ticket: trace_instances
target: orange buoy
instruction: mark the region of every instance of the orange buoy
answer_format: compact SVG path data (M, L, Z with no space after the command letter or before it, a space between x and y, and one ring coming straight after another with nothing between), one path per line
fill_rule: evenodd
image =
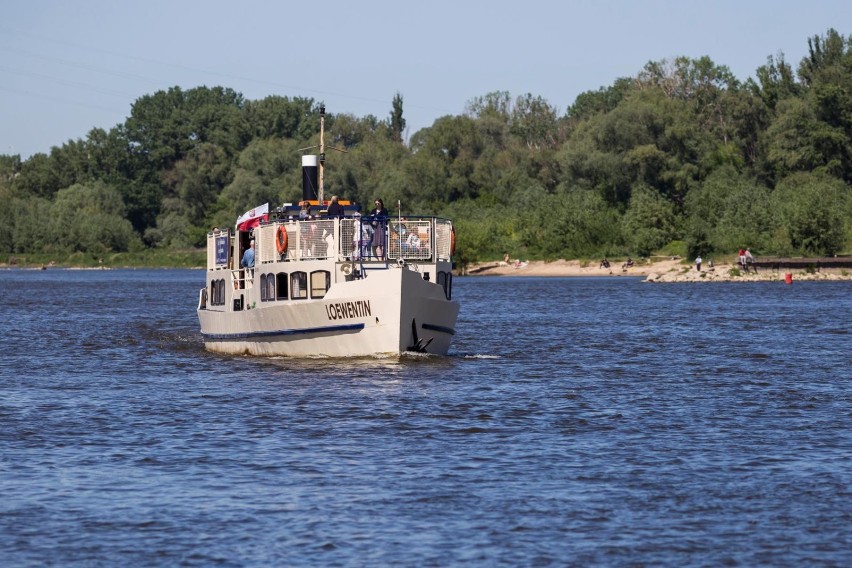
M288 237L286 229L283 225L279 225L279 226L276 232L276 247L279 255L284 255L286 252L288 244Z
M792 274L790 273L786 273L785 276L785 283L788 284L792 284Z

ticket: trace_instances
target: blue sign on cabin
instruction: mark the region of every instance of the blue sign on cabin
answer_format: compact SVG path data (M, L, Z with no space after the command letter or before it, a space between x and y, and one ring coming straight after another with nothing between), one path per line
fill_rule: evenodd
M228 236L220 236L216 238L216 254L215 261L217 265L223 265L227 264L228 256Z

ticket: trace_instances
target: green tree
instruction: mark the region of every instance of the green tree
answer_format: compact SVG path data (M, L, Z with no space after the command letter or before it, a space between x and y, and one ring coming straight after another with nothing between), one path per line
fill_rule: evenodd
M811 86L821 81L820 76L828 70L839 65L848 64L848 59L852 45L852 36L844 37L831 27L824 36L814 36L808 39L809 54L801 60L798 69L798 74L804 86Z
M541 97L535 97L529 93L516 99L515 104L511 112L511 125L509 131L530 149L540 150L544 148L554 148L559 141L559 129L556 109Z
M395 142L402 143L403 139L403 135L406 125L406 121L403 116L403 98L401 94L397 92L394 97L392 103L392 109L389 120L390 130L392 138Z
M141 246L132 227L125 217L125 209L119 192L103 183L97 181L87 184L76 184L57 193L56 198L50 208L50 217L54 222L49 226L54 250L88 252L96 254L102 254L112 251L127 251Z
M581 93L569 107L566 112L566 117L573 123L588 119L597 114L604 114L613 110L621 103L627 94L634 88L635 79L625 77L617 79L610 87L602 87L595 91L588 91Z
M421 130L412 137L411 144L414 154L405 162L406 178L412 187L420 187L422 196L435 207L440 207L444 203L466 198L475 199L478 195L479 188L472 185L470 179L475 168L475 164L484 148L484 142L474 119L467 117L446 117L436 120L432 127Z
M694 190L687 196L686 207L687 218L686 243L690 256L729 253L745 247L766 253L778 251L780 246L771 240L778 223L772 208L769 189L756 181L753 177L739 172L729 165L720 168L709 175L702 185Z
M306 140L319 131L319 119L318 106L312 98L270 96L258 101L246 101L243 108L249 131L253 138L292 138Z
M333 147L343 150L350 150L362 144L368 140L373 140L373 135L380 131L381 125L375 116L369 115L363 118L358 118L351 114L344 113L335 115L334 122L326 129L327 139ZM314 138L319 128L312 134L306 139Z
M766 134L768 146L767 160L777 180L796 172L824 171L839 177L846 177L849 171L846 167L852 154L852 147L849 139L841 128L835 127L819 119L813 107L802 99L788 99L778 104L778 116L768 128Z
M509 91L495 91L480 97L475 97L467 102L464 115L472 120L484 145L493 146L498 150L505 149L509 143L508 139L512 108L512 101Z
M239 152L250 139L250 125L242 117L241 112L244 102L242 95L230 89L219 87L210 88L201 87L185 91L176 86L166 91L159 91L153 95L145 95L133 103L130 116L125 123L125 129L133 150L146 157L156 170L166 170L183 157L192 149L203 143L213 143L219 145L230 155Z
M640 184L633 188L630 202L623 219L623 233L630 249L639 255L646 256L668 243L678 235L677 221L673 205L652 188L644 184Z
M232 171L231 164L222 148L210 143L200 145L188 153L186 157L177 162L172 169L164 173L164 184L170 189L169 195L176 198L176 211L184 216L190 224L198 226L206 225L207 210L217 199L223 188L231 182Z
M13 197L0 208L0 242L5 252L16 253L36 252L47 251L54 247L53 234L49 231L45 231L42 223L33 222L36 219L51 219L51 202L44 198L28 196L23 198Z
M20 174L14 179L13 186L16 195L50 198L60 189L67 186L68 181L59 170L56 161L46 154L38 152L22 163Z
M772 56L768 56L766 65L758 67L755 74L757 79L747 79L746 84L746 89L758 96L769 109L774 109L779 101L792 97L799 97L803 88L796 82L796 77L791 65L786 61L782 52L776 59Z
M520 233L522 242L533 255L548 258L560 257L567 258L590 257L608 253L616 247L620 241L619 215L615 209L609 206L597 192L586 190L566 190L561 188L554 194L545 194L541 192L535 202L528 205L520 217Z
M798 173L785 178L776 188L772 196L775 210L787 231L790 244L793 248L805 254L832 255L840 251L846 239L848 218L845 213L849 211L849 188L841 181L826 175L807 173Z

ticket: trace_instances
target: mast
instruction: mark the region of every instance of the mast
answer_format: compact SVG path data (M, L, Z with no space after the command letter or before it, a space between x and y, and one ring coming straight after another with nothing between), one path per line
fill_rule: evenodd
M319 207L322 208L324 201L324 163L325 159L324 142L324 128L325 108L324 104L321 104L319 109L320 117L320 133L319 156L319 167L318 171L319 175L318 186L318 195Z

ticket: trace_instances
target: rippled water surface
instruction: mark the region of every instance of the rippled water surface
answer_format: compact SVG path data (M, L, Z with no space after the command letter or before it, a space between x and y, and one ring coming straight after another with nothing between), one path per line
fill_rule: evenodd
M635 279L456 278L454 295L463 305L451 356L394 359L304 360L233 358L204 352L193 308L204 277L200 271L5 271L0 271L0 313L5 324L0 342L0 563L5 566L263 566L280 565L345 566L568 566L572 565L845 566L852 564L852 336L852 282L648 285Z

